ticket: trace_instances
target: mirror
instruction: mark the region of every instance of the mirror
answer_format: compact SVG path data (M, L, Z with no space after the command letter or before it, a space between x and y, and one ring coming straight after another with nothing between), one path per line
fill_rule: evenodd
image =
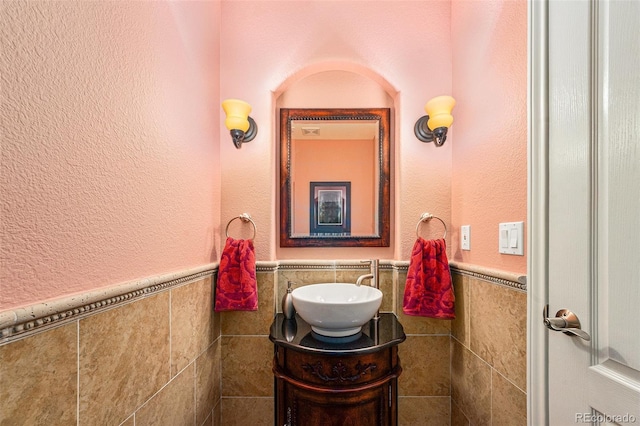
M389 247L390 239L390 112L389 108L367 109L282 109L280 111L280 247Z

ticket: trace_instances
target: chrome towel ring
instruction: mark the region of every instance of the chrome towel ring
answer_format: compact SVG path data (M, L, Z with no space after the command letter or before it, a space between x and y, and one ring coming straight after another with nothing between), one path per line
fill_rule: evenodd
M444 234L442 238L446 238L447 232L447 228L445 223L442 219L427 212L424 212L420 217L420 219L416 227L416 236L420 238L419 231L419 230L421 223L430 221L432 219L436 219L440 221L444 227Z
M225 234L228 239L229 235L229 232L228 234L229 227L232 222L237 219L239 219L243 222L250 222L253 226L253 235L251 239L255 239L257 228L255 223L252 219L250 215L247 213L242 213L242 214L233 218L228 222L225 230Z

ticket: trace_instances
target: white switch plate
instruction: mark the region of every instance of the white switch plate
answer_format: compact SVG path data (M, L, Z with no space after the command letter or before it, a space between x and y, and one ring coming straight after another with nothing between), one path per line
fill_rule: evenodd
M461 249L464 250L470 250L470 225L465 225L461 226Z
M514 255L524 255L524 222L510 222L508 223L500 223L499 226L499 242L498 240L499 253Z

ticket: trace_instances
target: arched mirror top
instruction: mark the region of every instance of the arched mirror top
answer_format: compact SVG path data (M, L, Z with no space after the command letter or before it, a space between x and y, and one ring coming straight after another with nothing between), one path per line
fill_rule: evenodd
M386 108L330 109L297 109L281 108L280 113L280 247L388 247L390 242L390 110Z

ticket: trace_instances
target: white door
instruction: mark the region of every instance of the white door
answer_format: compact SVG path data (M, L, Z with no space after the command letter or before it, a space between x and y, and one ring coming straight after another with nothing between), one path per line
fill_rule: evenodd
M530 425L621 424L640 424L640 0L552 0L531 2L531 71L530 209L529 388L529 421ZM545 329L542 316L543 308L548 303L551 328L572 327L555 316L560 309L568 309L578 317L582 329L567 333Z

